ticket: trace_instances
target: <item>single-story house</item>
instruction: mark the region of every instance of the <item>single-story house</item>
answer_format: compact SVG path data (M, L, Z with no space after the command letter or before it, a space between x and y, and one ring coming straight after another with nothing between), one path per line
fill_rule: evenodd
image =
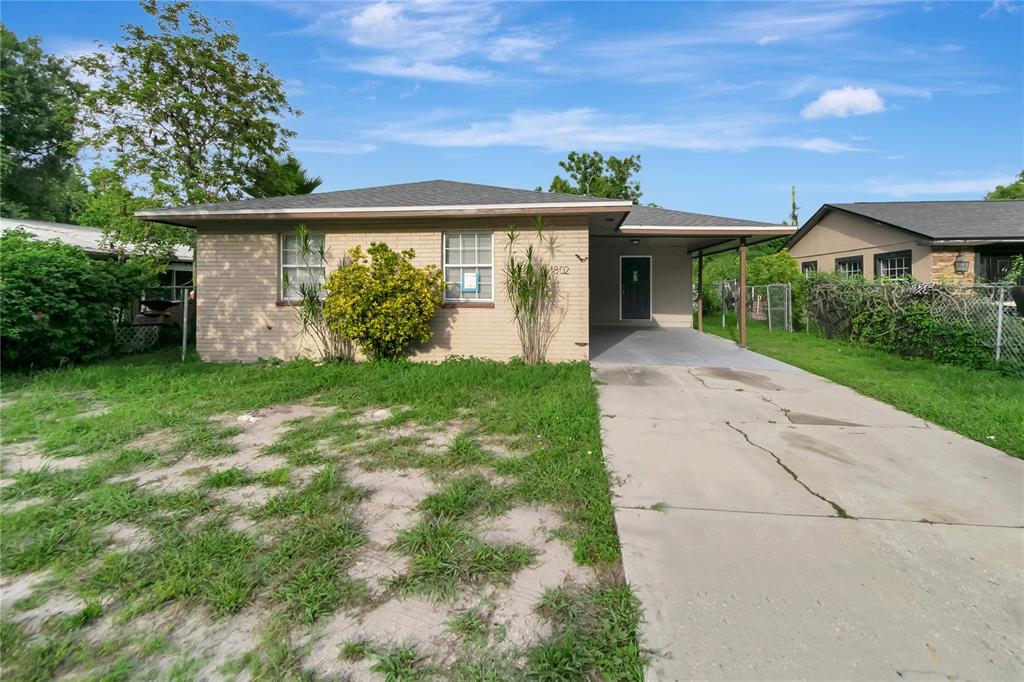
M802 271L835 271L869 278L909 276L925 282L972 283L976 281L995 281L1005 278L1015 255L1024 255L1024 201L916 201L912 202L864 202L823 205L793 236L788 243L789 252L801 263Z
M634 205L627 201L436 180L368 188L140 211L136 215L143 219L192 227L197 230L196 346L200 357L211 362L295 357L309 352L291 304L295 295L284 287L296 269L296 227L302 223L327 250L330 269L336 266L348 248L382 241L397 249L415 249L417 265L435 264L443 270L447 285L443 307L435 317L433 340L413 352L415 359L438 360L453 354L506 360L520 354L519 342L502 285L501 269L509 244L506 232L514 225L522 234L515 247L520 251L536 240L531 223L541 215L556 245L552 258L560 295L558 322L551 331L547 357L552 361L587 360L591 325L691 326L693 305L691 263L695 253L709 253L793 233L790 227Z
M21 230L41 241L56 241L81 248L91 257L97 259L108 259L117 257L120 253L109 244L99 228L29 219L9 218L0 218L0 232L5 233L12 230ZM160 277L161 291L148 292L153 296L165 297L169 300L180 300L186 288L191 285L193 272L193 249L179 245L175 250L166 270Z

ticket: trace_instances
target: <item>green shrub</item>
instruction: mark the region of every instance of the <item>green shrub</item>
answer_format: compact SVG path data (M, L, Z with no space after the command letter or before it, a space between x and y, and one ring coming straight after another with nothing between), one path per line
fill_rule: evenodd
M340 336L352 340L363 354L372 360L401 357L414 343L426 343L432 336L430 321L441 303L445 284L442 272L434 265L418 269L411 263L416 254L412 249L396 252L384 243L372 243L366 254L358 246L348 251L348 263L332 274L325 284L327 295L324 305L324 316L331 329Z
M809 320L825 337L852 341L901 356L922 358L945 364L952 364L986 369L994 364L990 349L994 330L971 324L966 320L936 314L933 308L937 300L934 285L917 285L908 281L867 281L859 277L850 277L828 273L817 273L807 279L807 307Z
M130 259L123 262L94 260L78 247L55 242L39 241L16 229L0 237L0 307L4 311L0 321L1 358L5 368L46 367L92 359L109 352L112 343L116 309L137 297L142 289L154 281L155 271L151 259Z

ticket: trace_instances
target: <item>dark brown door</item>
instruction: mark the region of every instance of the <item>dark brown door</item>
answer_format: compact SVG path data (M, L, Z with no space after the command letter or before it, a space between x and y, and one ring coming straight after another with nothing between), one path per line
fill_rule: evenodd
M651 269L651 259L647 257L621 257L621 319L626 320L649 320L651 316L651 303L650 299L651 289L650 281Z

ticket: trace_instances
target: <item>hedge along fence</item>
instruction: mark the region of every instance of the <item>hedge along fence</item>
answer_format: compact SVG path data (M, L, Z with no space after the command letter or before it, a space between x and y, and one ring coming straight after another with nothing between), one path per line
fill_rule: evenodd
M859 278L817 273L808 279L806 298L808 325L818 329L825 337L849 340L907 357L919 357L942 363L981 368L997 367L1007 373L1024 375L1024 322L1009 285L947 285L931 283L915 283L902 280L865 281Z

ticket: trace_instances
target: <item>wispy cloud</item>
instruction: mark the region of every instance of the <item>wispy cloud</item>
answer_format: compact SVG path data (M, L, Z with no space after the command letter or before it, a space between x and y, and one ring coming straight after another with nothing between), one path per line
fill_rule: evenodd
M817 99L805 106L801 113L802 118L810 120L827 117L833 117L844 118L855 115L863 115L881 112L885 110L885 102L875 89L869 88L848 86L838 89L828 90L821 94Z
M900 197L916 196L967 195L981 196L990 191L998 185L1011 183L1015 179L1012 175L991 175L963 178L904 181L895 181L891 179L879 179L866 181L866 191L873 194Z
M315 153L337 155L360 155L375 151L377 146L371 143L342 140L300 138L295 139L290 146L293 151L307 153Z
M503 146L533 147L556 151L584 148L596 148L616 151L649 148L738 152L767 147L798 149L822 153L860 151L854 145L822 137L808 138L772 133L771 122L756 115L711 118L699 121L645 121L609 115L591 108L572 108L558 111L519 111L498 117L461 123L430 121L414 121L388 124L366 131L369 139L433 147L480 147Z
M980 16L983 18L987 18L1005 11L1009 14L1020 12L1022 7L1021 3L1014 0L994 0L989 6Z
M370 4L341 6L313 4L298 9L310 20L301 32L339 39L357 52L355 56L327 56L325 60L349 70L382 76L446 82L482 83L498 80L499 72L487 66L535 62L541 58L554 42L553 33L534 27L517 26L506 18L512 6L486 2L470 3L441 0L425 0L412 3L375 2Z

